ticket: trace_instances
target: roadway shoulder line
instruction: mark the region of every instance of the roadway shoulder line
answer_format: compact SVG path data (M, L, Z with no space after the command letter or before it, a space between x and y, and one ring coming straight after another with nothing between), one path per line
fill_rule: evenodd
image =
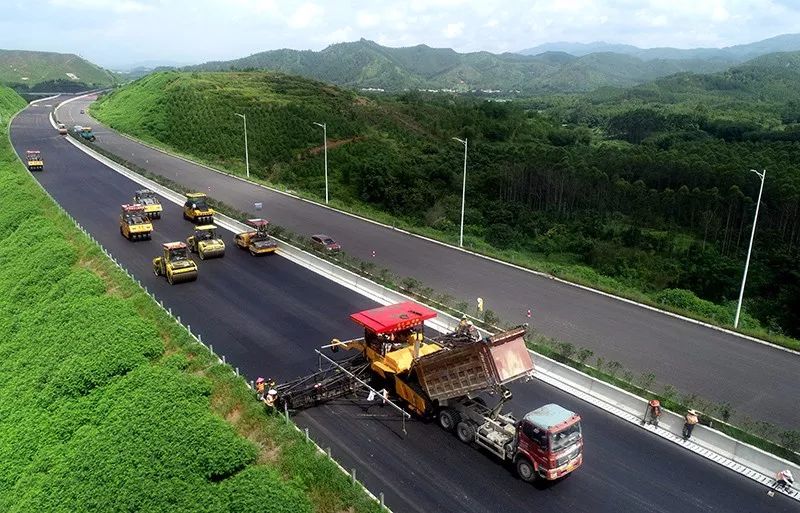
M463 248L400 228L332 207L289 193L207 165L173 153L118 131L110 127L105 127L118 135L163 154L209 170L282 195L345 215L366 222L389 229L477 257L510 267L564 284L620 301L701 326L702 326L800 356L800 351L792 349L720 326L715 325L662 309L584 285L576 283L539 271L531 269ZM65 101L59 106L87 96L88 94Z

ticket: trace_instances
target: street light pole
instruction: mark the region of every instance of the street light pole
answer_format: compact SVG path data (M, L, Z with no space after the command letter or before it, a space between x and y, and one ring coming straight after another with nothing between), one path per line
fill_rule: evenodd
M463 139L453 137L452 139L462 143L464 146L464 160L463 173L462 192L461 213L460 230L459 243L459 247L463 247L463 235L464 223L465 201L466 176L467 166L467 156L468 142L467 138Z
M322 123L314 122L314 124L323 128L324 144L324 165L325 187L325 203L328 204L329 200L328 174L328 169L327 146L327 139L326 124Z
M246 177L249 178L249 161L248 142L247 135L246 116L243 114L235 113L235 115L240 117L243 119L244 127L245 154L246 164Z
M739 321L742 304L745 285L749 268L749 265L754 238L761 200L764 184L766 171L765 169L760 173L756 170L752 169L749 171L753 172L760 177L761 182L756 209L751 234L744 271L739 297L734 323L734 327L738 328Z

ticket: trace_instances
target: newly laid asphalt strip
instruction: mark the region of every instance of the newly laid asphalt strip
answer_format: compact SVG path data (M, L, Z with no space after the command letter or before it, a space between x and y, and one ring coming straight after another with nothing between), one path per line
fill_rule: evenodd
M582 414L585 437L585 464L573 476L555 484L532 486L517 480L512 471L481 451L465 446L433 424L410 422L407 436L401 436L398 418L379 406L366 407L343 401L309 410L295 417L299 425L310 427L312 437L324 446L330 446L335 457L347 468L356 467L359 478L375 493L385 491L388 505L398 512L516 512L536 510L582 512L718 512L797 511L796 503L782 496L768 498L764 487L543 384L537 381L515 385L512 409L519 414L553 401ZM119 205L129 201L137 185L83 154L56 134L47 121L46 108L30 107L13 122L12 139L17 153L36 146L45 155L45 171L34 175L52 195L124 265L208 343L251 378L266 374L282 380L314 369L317 361L312 350L335 337L351 337L360 331L348 320L349 313L372 306L371 302L277 256L256 259L230 245L223 259L200 262L199 281L173 286L153 275L150 265L162 242L184 239L192 230L176 206L166 203L164 217L156 223L153 241L130 243L119 235L117 221Z
M785 399L795 394L796 384L786 376L800 376L800 357L729 334L701 326L425 241L231 178L154 150L114 133L79 111L91 104L91 99L82 99L63 106L59 111L60 118L69 125L88 124L94 127L99 146L139 166L196 190L208 192L215 198L244 212L253 212L254 202L264 203L261 215L299 234L326 233L340 241L347 252L387 268L400 277L412 276L436 290L467 301L474 307L477 296L484 298L486 306L510 322L531 322L540 333L592 350L606 361L618 361L636 374L653 372L660 383L673 385L683 393L693 393L719 403L729 402L735 411L791 430L800 425L800 414L793 403ZM532 309L532 319L526 319L527 309Z

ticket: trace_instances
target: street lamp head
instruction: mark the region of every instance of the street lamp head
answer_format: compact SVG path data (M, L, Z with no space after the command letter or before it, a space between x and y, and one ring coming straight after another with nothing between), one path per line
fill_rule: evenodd
M467 139L461 139L456 137L452 137L452 139L457 141L465 145L467 144Z
M325 128L326 125L323 123L313 122L313 124L323 128Z
M244 114L234 113L235 115L240 117L244 119L245 119L245 115Z
M760 177L763 181L765 174L765 170L761 172L758 172L760 171L754 169L750 169L750 171L754 173Z

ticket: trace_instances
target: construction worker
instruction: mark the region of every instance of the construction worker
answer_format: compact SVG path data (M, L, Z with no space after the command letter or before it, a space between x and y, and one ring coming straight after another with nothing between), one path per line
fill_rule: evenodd
M469 325L471 324L466 315L463 315L456 329L456 334L460 336L467 336L468 334Z
M477 328L473 325L472 321L467 321L467 335L471 341L475 342L480 341L482 337L481 337L480 333Z
M277 390L273 389L270 389L267 394L264 398L264 402L268 407L275 408L278 395Z
M684 440L688 440L691 436L693 430L695 426L699 421L698 416L698 412L693 409L689 409L684 417L685 421L682 434Z
M649 423L655 426L659 426L658 425L659 418L661 414L661 410L660 401L656 399L648 401L648 404L643 422L641 423L644 425Z
M263 400L266 388L265 378L261 377L257 377L255 388L257 395L259 401Z
M774 496L774 490L781 489L788 493L789 490L794 481L791 471L787 469L781 471L776 474L776 481L771 490L767 491L769 496Z

